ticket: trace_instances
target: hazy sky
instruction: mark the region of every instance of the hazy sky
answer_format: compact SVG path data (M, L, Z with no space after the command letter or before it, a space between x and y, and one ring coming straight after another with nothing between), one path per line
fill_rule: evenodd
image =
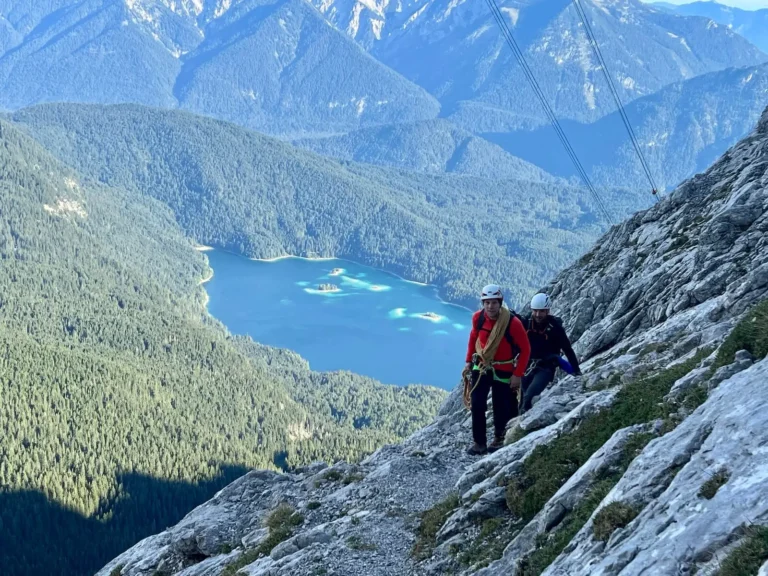
M718 3L749 10L754 10L764 8L768 8L768 0L718 0ZM664 0L672 4L684 4L692 2L694 0Z

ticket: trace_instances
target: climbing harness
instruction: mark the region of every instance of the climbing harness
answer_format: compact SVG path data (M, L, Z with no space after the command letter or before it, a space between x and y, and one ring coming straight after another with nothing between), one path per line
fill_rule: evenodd
M508 384L510 383L511 378L501 378L496 372L496 368L503 369L504 372L512 372L516 366L517 356L512 359L504 361L494 361L489 364L491 365L484 365L479 355L475 354L473 357L473 371L479 371L481 377L490 372L493 376L493 379L500 382Z
M559 368L569 374L574 374L575 371L570 363L563 357L557 354L551 354L539 359L531 359L524 375L525 376L529 375L538 368L539 363L546 361L556 360Z
M505 372L513 372L517 365L519 354L515 355L511 360L493 362L489 365L484 365L480 356L478 353L472 355L472 368L466 368L462 371L463 391L463 401L466 408L471 410L471 396L480 381L486 374L491 373L494 380L509 385L512 377L504 379L497 375L496 371L496 367L506 366ZM479 372L473 386L473 372ZM518 387L518 403L520 400L520 387Z

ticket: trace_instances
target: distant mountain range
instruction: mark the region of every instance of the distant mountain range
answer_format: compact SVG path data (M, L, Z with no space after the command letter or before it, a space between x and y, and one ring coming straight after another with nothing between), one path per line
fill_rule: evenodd
M560 176L576 183L574 171L484 3L455 0L449 3L377 0L275 0L49 0L42 2L0 0L0 108L14 110L38 103L61 101L96 103L134 102L161 108L181 108L282 137L302 147L343 160L393 167L430 174L452 173L482 178L555 183ZM765 79L768 56L736 31L759 41L767 28L761 24L764 11L743 12L704 2L673 8L630 0L581 0L659 186L669 187L701 169L748 130L768 101ZM499 5L590 176L601 186L648 188L571 1L559 0L506 0Z
M705 17L728 27L748 40L764 52L768 52L768 9L752 10L744 10L712 1L705 1L679 5L663 2L655 3L654 6L660 6L678 14Z
M15 0L0 0L0 108L15 109L40 102L69 101L100 103L134 102L161 107L180 107L273 133L338 132L373 124L433 118L439 113L439 103L428 93L372 58L351 40L327 24L316 10L302 0L243 0L230 6L230 2L186 2L97 0L20 3Z
M441 115L469 132L501 132L539 126L545 121L541 109L485 5L456 0L447 5L437 2L314 0L317 11L303 0L49 0L45 2L0 1L0 107L15 109L42 102L67 101L102 103L133 102L162 107L179 107L277 135L338 134L368 126L431 119ZM762 63L768 56L726 26L714 25L707 17L683 16L633 0L584 1L585 9L625 102L651 94L666 86L707 72ZM563 0L507 0L500 5L555 111L564 118L589 123L615 110L572 4Z
M627 106L627 113L659 187L668 188L699 171L705 170L722 152L740 139L756 122L768 102L768 63L760 66L740 69L729 69L704 75L668 86L654 94L634 101ZM604 186L621 186L650 188L617 111L593 123L564 122L564 129L595 183ZM484 137L498 144L508 152L562 177L575 176L573 166L550 127L545 127L534 131L519 131L508 133L487 133Z
M440 100L444 115L466 130L485 132L529 128L546 120L510 49L506 46L485 2L454 1L446 3L429 0L422 2L362 2L354 0L312 0L326 17L365 47L376 58L423 87ZM635 0L602 0L582 2L624 102L653 93L667 85L726 67L752 65L766 61L767 56L727 27L715 25L706 18L680 16ZM616 109L588 45L579 17L570 0L509 0L498 3L550 103L562 118L591 122Z

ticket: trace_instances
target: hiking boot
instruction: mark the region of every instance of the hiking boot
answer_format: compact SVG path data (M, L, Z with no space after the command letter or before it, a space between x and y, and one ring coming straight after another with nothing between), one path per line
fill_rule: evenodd
M491 453L496 451L504 446L504 438L502 437L495 437L493 441L488 447L488 452L492 452Z
M467 453L471 455L481 455L487 453L487 448L476 443L474 443L467 449Z

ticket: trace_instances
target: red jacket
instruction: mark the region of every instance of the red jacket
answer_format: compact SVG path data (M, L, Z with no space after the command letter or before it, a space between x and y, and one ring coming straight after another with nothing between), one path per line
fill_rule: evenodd
M522 377L527 367L530 356L531 349L525 328L517 317L512 316L509 325L509 332L514 343L520 350L516 368L513 373L516 376ZM475 343L479 339L481 347L485 346L489 335L497 320L491 320L486 314L483 326L477 331L475 327L480 315L481 311L476 311L472 319L472 328L469 339L466 362L471 362L472 355L476 352ZM493 361L507 361L513 358L512 348L507 338L502 338Z

